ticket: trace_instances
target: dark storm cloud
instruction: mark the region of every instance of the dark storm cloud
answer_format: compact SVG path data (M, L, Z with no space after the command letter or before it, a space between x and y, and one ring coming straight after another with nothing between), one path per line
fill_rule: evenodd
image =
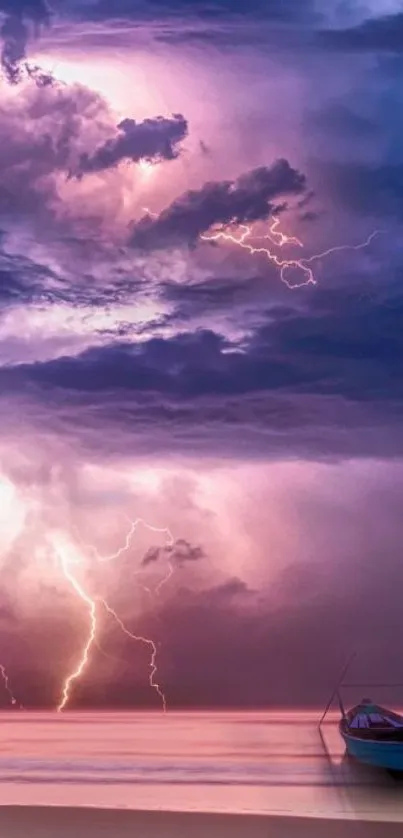
M144 568L169 555L171 561L179 565L182 565L188 562L198 561L205 557L203 549L197 545L193 545L185 539L177 539L172 546L156 547L150 547L143 559L141 563Z
M176 282L168 281L161 282L161 295L170 303L175 304L175 310L169 321L175 325L187 323L188 318L207 313L211 314L221 310L226 312L230 306L235 307L254 302L259 299L267 302L267 278L254 275L235 279L232 275L222 277L215 275L213 283L209 277L192 284L180 284Z
M158 561L165 552L165 548L155 547L150 547L143 558L141 564L142 567L146 567Z
M71 4L81 17L96 19L127 19L131 20L155 18L174 17L178 20L188 17L197 17L207 20L232 17L262 18L282 22L316 20L317 18L312 0L190 0L139 0L135 3L130 0L117 0L112 9L108 0L94 0L86 4Z
M181 565L185 563L199 561L205 557L205 553L200 545L194 545L182 538L179 538L169 551L171 554L171 558Z
M160 213L158 217L145 216L134 226L131 242L135 247L146 248L161 248L186 243L195 243L199 237L213 226L220 224L224 225L233 222L239 224L268 218L274 209L273 201L284 195L301 195L307 186L305 176L290 166L287 160L280 159L268 167L260 167L240 176L234 181L209 182L199 189L186 192Z
M0 37L2 41L1 58L2 67L9 82L15 84L20 80L21 76L20 64L26 57L27 46L31 37L39 34L41 28L49 24L51 12L46 0L0 0Z
M77 174L81 176L85 173L96 172L115 167L124 160L136 162L142 159L155 161L176 159L179 155L179 144L188 134L188 125L186 119L180 114L175 114L170 118L159 117L145 120L139 123L132 119L125 119L118 124L119 134L114 138L108 140L92 153L82 155L79 162Z
M30 381L42 386L95 394L124 391L129 394L158 393L176 400L209 397L241 396L254 393L282 391L328 395L340 395L353 401L390 400L403 398L403 386L400 370L400 358L403 351L401 324L403 313L403 300L401 296L390 306L379 307L375 301L352 292L348 295L320 291L307 311L284 307L273 311L271 322L257 330L241 348L209 330L199 330L194 333L184 333L170 339L156 338L137 344L122 344L90 349L78 357L58 359L41 364L23 365L13 369L0 370L0 378L5 386L13 381Z
M403 53L403 12L367 20L356 26L344 29L337 29L321 33L320 39L324 45L338 49L350 51L358 51Z
M87 443L91 435L95 445L106 425L115 429L115 438L107 444L126 447L129 437L145 450L187 450L254 451L310 456L331 456L346 453L359 455L402 453L403 441L400 426L403 403L403 386L401 373L403 300L400 293L384 305L353 291L343 294L318 289L309 307L272 309L270 321L239 347L208 330L181 334L170 339L157 338L134 345L115 345L91 349L76 357L0 369L2 397L26 399L27 416L46 411L49 420L68 433L77 433ZM346 434L347 428L358 432Z

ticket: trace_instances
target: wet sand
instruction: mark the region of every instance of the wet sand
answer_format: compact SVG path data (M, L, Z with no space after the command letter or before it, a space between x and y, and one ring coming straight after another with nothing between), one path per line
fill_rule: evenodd
M402 838L402 823L343 819L303 818L272 816L192 813L154 812L87 808L8 806L0 807L0 835L10 838L138 838L209 838Z

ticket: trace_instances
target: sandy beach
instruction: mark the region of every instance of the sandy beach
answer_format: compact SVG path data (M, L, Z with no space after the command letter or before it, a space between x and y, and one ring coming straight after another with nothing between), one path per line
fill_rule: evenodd
M402 825L398 823L353 820L246 815L130 811L88 808L4 806L0 808L0 834L12 838L85 838L156 838L246 838L336 838L399 838L402 834Z

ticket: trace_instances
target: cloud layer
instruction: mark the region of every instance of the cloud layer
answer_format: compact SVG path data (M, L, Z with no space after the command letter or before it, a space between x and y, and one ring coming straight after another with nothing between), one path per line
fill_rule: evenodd
M187 192L160 213L156 219L147 214L133 228L132 244L136 247L157 248L173 246L184 243L193 243L205 232L215 225L238 224L267 219L275 207L274 202L287 195L300 195L306 188L305 176L292 168L287 160L281 159L268 167L261 167L239 176L236 181L208 182L199 189Z
M88 607L63 573L54 539L75 555L73 567L92 595L106 599L132 633L156 638L162 679L171 706L258 706L322 703L353 638L359 643L368 676L378 641L379 673L387 672L385 653L402 630L399 579L402 434L402 252L400 230L403 202L399 26L400 10L390 16L349 4L298 2L128 2L55 5L51 20L46 6L29 1L12 5L1 1L4 81L0 88L0 560L0 610L6 665L24 704L54 706L88 629ZM132 644L108 611L100 608L100 643L74 693L74 705L157 705L158 697L148 689L149 646ZM236 236L249 224L260 253L250 253L224 240L209 245L202 236L229 225ZM312 281L300 287L302 259L313 268ZM137 517L150 523L132 538L130 528ZM307 677L307 648L315 666Z

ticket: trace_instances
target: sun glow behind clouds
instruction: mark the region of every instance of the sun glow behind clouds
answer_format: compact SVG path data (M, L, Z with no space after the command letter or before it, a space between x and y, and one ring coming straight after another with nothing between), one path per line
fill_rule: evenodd
M121 114L125 116L125 93L122 97L122 81L121 74L116 71L115 64L104 60L97 60L92 58L90 62L81 56L74 56L70 59L53 55L39 54L33 58L32 63L40 66L42 70L49 73L57 80L68 85L75 84L83 85L105 97L113 108L121 109Z
M57 80L68 85L80 84L104 97L119 119L127 117L129 112L139 121L149 117L154 117L158 113L167 113L177 110L177 88L175 84L171 93L172 106L160 89L160 75L157 70L161 68L161 62L153 60L145 53L136 51L134 59L132 50L128 53L123 53L121 59L115 56L109 58L103 54L91 52L90 57L72 49L61 52L56 47L54 52L40 53L32 56L31 62L50 74ZM162 61L165 72L166 63Z
M154 165L149 161L145 159L141 159L138 164L138 167L143 177L150 178L150 176L154 173L155 165Z

